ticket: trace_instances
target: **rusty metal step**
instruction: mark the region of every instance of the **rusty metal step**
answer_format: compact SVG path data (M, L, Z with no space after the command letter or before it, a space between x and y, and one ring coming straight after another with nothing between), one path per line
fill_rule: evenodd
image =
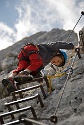
M31 110L32 113L34 118L37 118L37 116L33 107L31 106L30 106L16 110L8 112L1 114L0 115L0 120L1 124L4 124L4 122L3 118L9 115L12 115L13 116L12 119L16 119L15 118L14 114L16 114L24 111Z
M19 91L20 89L20 85L33 82L38 81L36 82L43 83L43 79L46 83L47 87L49 87L49 83L47 77L48 76L44 76L44 77L35 78L26 82L17 82L16 85Z
M37 85L30 87L19 90L12 93L13 99L13 100L17 100L16 96L14 95L19 94L19 97L22 98L23 98L23 96L22 92L24 92L38 88L40 88L43 95L44 99L46 98L46 94L42 85L41 84Z
M3 104L8 108L9 113L10 112L12 111L11 107L12 105L16 105L16 108L19 109L20 109L19 103L20 103L31 100L38 98L38 99L40 103L41 107L45 107L44 106L43 102L39 94L36 94L36 95L29 97L21 99L7 103ZM11 118L14 119L14 115L12 114L11 113Z
M20 103L31 100L38 98L39 101L41 105L42 108L44 105L40 95L37 93L36 95L29 97L21 99L7 103L5 103L5 106L9 106Z

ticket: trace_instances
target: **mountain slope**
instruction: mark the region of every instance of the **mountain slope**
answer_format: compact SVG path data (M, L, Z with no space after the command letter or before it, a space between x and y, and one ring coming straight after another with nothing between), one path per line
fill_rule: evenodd
M58 117L58 121L57 125L84 125L84 56L82 53L82 57L80 60L77 55L73 68L73 73L71 77L68 81L63 95L58 109L56 113L57 119ZM56 78L52 80L54 85L55 85L55 90L45 99L43 99L44 105L44 106L42 109L39 103L37 105L37 101L36 101L29 103L29 102L22 105L21 103L21 107L27 106L31 104L32 106L32 103L35 109L36 109L36 113L38 117L45 117L45 118L49 117L54 114L60 97L62 92L63 86L66 80L66 76L62 76L64 77ZM1 52L5 53L5 52L7 53L12 50L12 51L17 52L18 52L21 46L26 43L30 41L36 43L40 43L40 41L45 43L49 42L62 40L66 40L70 32L71 31L67 31L56 29L54 29L49 32L42 32L35 34L32 36L28 38L25 38L20 41L16 43L12 46L7 48L7 49L1 51L0 54ZM11 96L6 98L0 100L0 112L7 112L7 110L5 106L4 107L4 103L8 101L8 102L12 100ZM77 46L77 34L74 33L70 38L68 42L73 41ZM48 125L54 125L54 123L52 123L48 120L49 121L44 120L42 122L47 124ZM6 76L4 73L0 75L0 79L2 76L2 78ZM29 118L31 115L30 113L26 111L26 115L27 114ZM0 58L1 59L2 59L1 55ZM74 59L73 57L71 61ZM70 62L69 67L71 63L72 62Z

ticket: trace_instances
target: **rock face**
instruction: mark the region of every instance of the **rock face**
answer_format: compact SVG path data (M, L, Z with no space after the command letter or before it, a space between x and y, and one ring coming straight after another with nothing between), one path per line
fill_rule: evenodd
M81 47L82 45L82 50L84 54L84 26L79 32L80 42Z
M4 70L9 69L9 71L15 68L14 66L17 64L17 54L9 52L9 54L8 52L4 60L2 60L1 65L2 69Z
M84 88L84 67L83 69L84 65L84 56L81 56L83 57L79 60L78 61L77 66L78 66L75 70L74 68L74 73L72 75L71 80L70 78L68 82L67 83L67 87L66 85L65 91L64 93L58 109L57 114L59 121L57 125L80 125L78 124L83 125L84 123L84 114L83 110L84 106L83 107L84 103L84 97L83 99L84 90L83 92ZM57 92L59 93L55 95L55 93L54 91L51 97L53 100L52 103L50 100L50 104L51 106L53 101L54 102L52 107L56 109L57 104L59 100L60 95L62 91L62 88L61 91ZM61 81L60 83L62 84Z
M41 107L35 100L30 102L26 102L22 104L21 103L21 107L25 107L29 105L33 105L34 109L35 108L37 116L40 117L47 118L56 113L56 115L58 119L57 125L84 125L84 56L82 53L82 57L80 60L77 55L73 68L73 74L72 74L70 79L68 80L61 100L58 108L57 112L55 112L61 95L63 90L63 86L66 80L67 75L57 78L52 79L52 81L55 87L55 89L46 99L42 99L44 103L44 107L42 109ZM30 41L36 43L42 42L42 43L62 40L66 40L67 36L69 35L70 31L66 31L57 29L54 29L49 32L40 32L28 38L25 38L22 40L13 45L11 48L11 50L9 46L6 50L2 50L1 52L5 53L11 52L8 54L2 59L1 55L0 58L2 62L1 66L3 70L0 74L0 81L4 76L5 78L7 74L10 70L8 72L8 70L11 65L11 69L15 68L16 65L13 62L17 63L17 59L16 57L19 50L23 44L24 44ZM4 98L0 100L0 113L5 112L7 112L7 110L3 103L7 102L12 101L12 97L10 96L11 97ZM77 34L73 33L73 34L69 40L68 42L73 41L75 45L77 41ZM45 123L47 125L53 125L55 124L51 122L46 120L41 122ZM31 116L28 111L24 112L30 117ZM73 61L74 58L73 57L71 61ZM27 95L30 93L26 93ZM18 116L19 115L15 116L18 117ZM12 61L7 61L10 60ZM0 94L1 96L1 91ZM6 120L9 121L11 120ZM11 51L12 50L14 51Z

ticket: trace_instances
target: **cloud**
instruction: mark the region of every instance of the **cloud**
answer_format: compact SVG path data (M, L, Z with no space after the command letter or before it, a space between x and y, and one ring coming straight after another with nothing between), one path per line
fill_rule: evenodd
M14 39L13 38L14 31L12 29L2 22L0 22L0 41L1 45L0 46L0 50L5 48L13 44L14 40L13 42Z
M36 0L35 2L33 1L27 1L25 0L25 2L21 1L23 2L16 8L18 12L19 16L19 17L16 24L15 23L15 27L17 31L17 41L20 38L25 36L28 35L28 36L34 33L41 31L48 31L52 29L53 28L62 28L66 30L72 29L70 30L72 30L75 25L77 21L80 16L82 9L83 11L84 6L84 2L82 1L76 3L77 0L72 0L68 1L62 0L57 1L55 0L41 0L43 1ZM83 26L83 21L80 23L79 23L75 31L78 32Z
M84 8L84 2L82 1L76 3L77 0L72 1L74 0L66 1L68 0L64 1L66 0L58 0L60 1L51 0L53 1L49 0L48 3L51 7L52 8L53 6L54 11L57 12L58 16L59 23L60 23L63 29L67 30L71 29L72 30L75 25L81 14L81 10L82 12ZM75 31L78 32L83 26L83 21L82 19L81 23L78 24Z
M6 47L13 44L14 42L18 41L24 37L29 36L37 32L42 31L48 31L54 28L56 28L68 30L72 30L75 25L81 14L81 10L82 12L84 8L84 1L82 0L62 0L56 1L58 0L32 0L34 1L30 0L20 0L20 3L19 3L15 5L15 9L17 10L18 16L18 17L15 22L13 27L11 28L5 24L1 22L0 25L0 42L3 41L2 48ZM83 27L84 23L83 19L81 19L80 22L75 29L75 32L79 33L77 32Z
M45 21L44 23L42 22L47 20L44 18L43 17L43 13L42 15L43 11L42 13L44 7L41 7L44 5L40 2L38 2L38 4L35 3L31 1L32 2L25 1L27 2L22 2L21 4L16 7L17 11L18 11L19 17L16 24L15 23L15 27L17 32L17 40L22 37L28 36L35 33L43 30L47 30L46 28Z
M16 33L16 38L17 36L16 40L18 40L26 36L28 36L34 33L34 31L36 31L35 25L31 23L31 17L32 19L31 14L31 7L28 5L26 3L26 6L24 2L23 4L19 6L16 8L18 12L19 16L19 17L15 25Z

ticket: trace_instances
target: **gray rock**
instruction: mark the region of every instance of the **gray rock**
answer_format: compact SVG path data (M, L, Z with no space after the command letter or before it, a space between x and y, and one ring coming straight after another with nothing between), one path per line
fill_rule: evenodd
M79 60L77 56L76 61L74 65L74 71L71 77L72 78L68 80L65 88L63 92L63 90L64 84L66 80L66 75L60 78L58 78L52 79L53 85L55 88L55 90L51 93L50 93L46 99L43 99L43 96L42 98L44 105L44 106L42 109L39 102L37 105L37 100L33 100L20 104L20 106L21 108L30 105L34 107L36 112L37 116L43 118L48 118L55 113L58 119L58 121L57 125L84 125L84 55L81 56L83 57ZM13 59L16 59L16 56L11 53L12 50L15 54L15 52L19 52L20 49L23 45L24 44L31 41L31 42L38 43L42 41L42 43L45 42L51 42L61 40L66 40L66 39L70 32L70 30L68 31L56 29L52 29L51 31L47 32L40 32L33 35L29 37L24 38L20 41L19 41L12 46L5 49L1 51L0 52L4 54L9 52L10 50L10 53L5 56L2 56L0 53L0 59L3 63L2 66L3 64L4 72L3 70L0 74L0 98L1 96L2 91L1 84L1 80L7 76L7 70L8 70L10 66L11 66L13 70L15 63L14 65L13 61L18 62ZM12 101L12 97L10 96L0 100L0 112L7 112L7 108L4 105L5 102L9 102ZM68 42L73 41L74 44L76 44L77 40L77 34L75 33L73 33ZM35 91L31 91L31 94L28 92L25 93L27 94L23 97L28 97L29 95L33 95L33 94L38 92L37 90ZM54 125L54 123L53 123L48 120L43 120L42 122L47 124L48 125ZM28 118L33 116L32 115L29 111L26 111L25 114L27 114ZM10 121L8 116L8 119L7 117L6 122ZM28 84L24 86L21 87L28 87ZM13 110L15 109L15 106L12 106ZM58 106L57 113L56 111L57 105ZM43 95L42 94L39 90L39 94ZM63 94L61 99L60 101L61 94ZM17 119L18 117L18 115L14 115L16 116ZM39 83L35 83L34 85L38 84ZM10 59L12 61L7 61ZM30 84L29 84L30 87L32 85ZM4 69L7 68L8 68L8 69ZM59 102L59 107L58 105Z

